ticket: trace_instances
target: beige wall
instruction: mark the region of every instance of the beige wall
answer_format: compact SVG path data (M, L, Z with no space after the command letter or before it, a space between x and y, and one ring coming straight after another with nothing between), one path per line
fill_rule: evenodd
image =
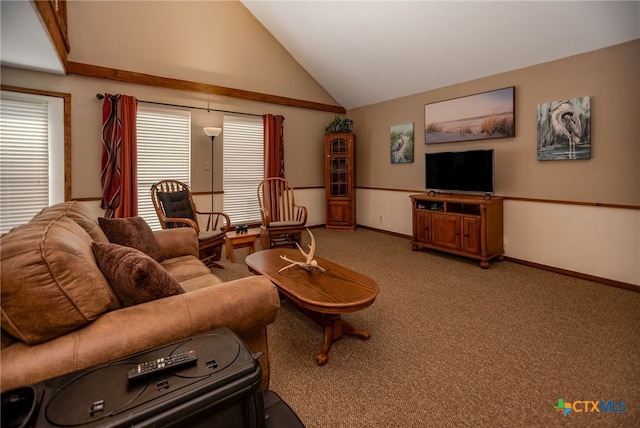
M640 80L637 75L640 68L640 39L632 42L597 51L414 95L378 104L350 110L347 115L355 121L354 129L358 139L357 165L357 185L367 187L418 190L424 189L424 152L494 148L495 152L495 187L497 195L558 200L640 205L640 139L637 128L640 111ZM424 105L430 103L501 88L514 85L516 89L516 138L424 145ZM536 156L537 133L536 122L537 104L591 95L592 115L592 156L590 160L564 161L537 161ZM413 164L391 164L389 158L389 126L414 122L415 140L415 160Z
M640 286L640 210L622 206L640 206L640 139L636 128L640 115L640 80L636 77L640 66L640 41L636 41L585 54L352 110L347 113L354 120L357 137L357 224L411 236L411 208L409 194L424 190L424 152L495 148L496 194L525 200L505 200L504 233L505 255L513 258ZM424 145L424 104L501 88L516 86L516 137L511 139ZM592 159L576 161L536 161L536 108L538 104L582 96L592 96ZM411 122L415 125L415 162L411 164L391 164L389 158L389 126ZM591 203L584 206L553 202L570 201ZM618 204L623 207L599 207L599 204Z
M10 68L2 68L2 84L7 85L67 93L71 93L72 131L72 198L100 198L101 109L102 103L95 98L96 93L120 93L134 96L142 100L207 108L207 96L203 94L172 90L77 76L63 76ZM210 108L257 114L282 114L285 118L285 171L288 179L297 187L324 186L323 146L324 128L333 117L332 113L240 100L226 97L210 97ZM191 109L192 125L191 133L192 187L195 192L209 192L211 184L210 171L205 171L205 162L211 161L210 140L202 131L203 126L222 126L223 113ZM224 138L223 134L216 139L214 157L215 191L222 191L222 153Z
M239 1L67 1L71 50L68 57L70 61L210 84L330 104L338 103L304 70Z
M213 2L186 1L178 2L96 1L92 2L68 2L69 33L71 48L70 61L222 86L321 103L336 104L335 100L315 81L238 1ZM173 90L72 75L64 76L2 67L2 84L71 94L72 128L72 198L100 198L100 154L101 102L94 97L98 93L120 93L134 96L140 100L257 114L282 114L285 118L285 165L287 178L297 187L323 186L323 130L332 117L332 113L275 105L201 93ZM202 131L203 126L222 126L223 113L191 109L192 125L192 187L195 192L209 192L211 184L210 171L205 171L205 163L211 159L210 140ZM222 164L224 134L215 140L214 190L222 191Z

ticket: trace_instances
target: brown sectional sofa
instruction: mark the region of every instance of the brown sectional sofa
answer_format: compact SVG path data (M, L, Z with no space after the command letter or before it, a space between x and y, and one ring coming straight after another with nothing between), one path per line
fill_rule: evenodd
M4 391L18 386L30 384L105 362L194 335L225 325L241 337L254 353L265 353L259 360L263 371L263 388L268 389L269 372L266 326L275 320L280 304L277 290L267 278L256 276L222 283L198 258L198 242L194 229L182 228L153 232L165 254L161 265L186 292L124 308L96 262L91 242L109 242L99 225L97 218L88 207L79 202L72 201L46 208L26 224L0 237L1 319L0 388Z

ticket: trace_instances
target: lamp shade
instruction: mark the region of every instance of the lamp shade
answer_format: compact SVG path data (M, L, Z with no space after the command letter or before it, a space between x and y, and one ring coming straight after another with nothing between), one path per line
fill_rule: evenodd
M206 135L210 137L217 137L222 132L222 128L216 127L204 127L203 130Z

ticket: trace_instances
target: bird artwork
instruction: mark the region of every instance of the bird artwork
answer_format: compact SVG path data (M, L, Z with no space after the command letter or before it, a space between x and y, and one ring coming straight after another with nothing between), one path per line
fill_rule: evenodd
M325 272L325 269L318 264L316 260L314 260L315 248L316 248L315 239L311 232L307 227L306 231L309 233L311 242L308 246L309 248L309 253L305 253L304 251L297 242L295 243L298 248L305 258L304 262L295 261L283 255L280 255L280 259L290 262L290 264L282 268L278 271L279 273L292 267L297 266L302 268L309 272L313 270L320 270L321 272Z
M581 134L581 124L579 116L575 111L573 105L568 101L560 101L551 111L551 123L556 133L567 138L568 139L569 153L569 159L576 159L576 144L580 142Z
M400 162L404 157L402 153L402 150L409 138L406 134L400 132L400 134L394 145L391 148L391 152L392 158L394 162Z

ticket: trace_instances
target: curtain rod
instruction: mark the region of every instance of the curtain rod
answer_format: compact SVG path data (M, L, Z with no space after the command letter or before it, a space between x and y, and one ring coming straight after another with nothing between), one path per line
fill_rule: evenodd
M208 112L212 111L226 113L242 115L258 117L263 117L263 115L225 110L218 109L212 108L206 107L208 108L201 107L189 106L174 104L157 102L141 100L136 100L139 102L149 104L166 106L192 109L201 110L205 110ZM104 99L104 95L100 93L96 94L96 99L100 100Z

